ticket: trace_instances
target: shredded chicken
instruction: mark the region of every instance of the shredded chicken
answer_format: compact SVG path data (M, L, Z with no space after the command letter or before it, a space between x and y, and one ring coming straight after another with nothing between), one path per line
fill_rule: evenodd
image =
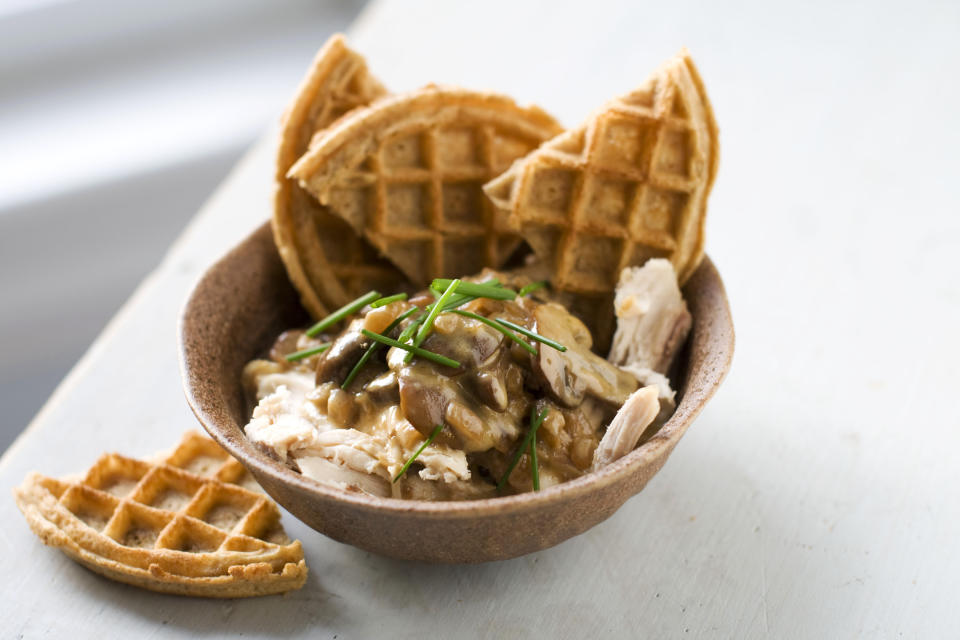
M618 324L608 359L633 376L643 388L624 404L608 428L594 459L594 467L609 463L632 450L644 437L644 433L654 433L669 420L676 408L675 394L665 373L670 369L677 352L685 341L691 325L691 317L679 289L675 272L670 262L663 259L654 259L639 267L626 268L621 274L614 302ZM649 420L640 420L650 411L654 411ZM639 405L639 398L644 398L644 405Z
M659 428L667 421L676 409L675 392L671 387L669 379L662 374L652 370L632 365L627 365L620 368L630 373L636 378L642 387L655 386L658 390L658 397L660 405L660 411L650 427Z
M643 433L660 411L660 404L658 399L659 391L656 386L652 385L638 390L631 395L620 409L608 427L596 450L593 460L593 470L619 459L634 449Z
M363 488L366 483L357 483L356 474L376 475L388 481L400 470L405 462L425 440L403 417L398 406L393 406L379 414L367 428L370 434L351 428L339 428L309 400L303 384L295 393L285 384L275 384L279 380L287 380L294 387L306 376L302 372L292 370L286 373L265 373L271 381L258 385L258 390L266 394L260 397L246 430L247 436L254 442L273 450L284 462L294 456L302 474L323 481L332 481L339 486ZM424 466L419 475L426 480L442 480L447 482L471 479L465 452L444 445L430 444L417 459ZM267 361L253 361L253 365L269 370ZM317 460L325 460L334 466L320 464ZM304 466L303 458L313 459Z
M675 355L685 340L691 325L691 317L679 289L675 272L670 262L664 259L652 259L640 267L630 267L623 270L617 287L614 305L617 318L617 327L608 359L616 365L629 365L649 369L666 374Z
M435 297L425 294L359 312L336 334L308 337L300 330L287 331L276 340L267 360L254 360L244 370L244 385L256 406L246 430L249 439L304 475L336 488L386 497L439 500L473 499L531 490L535 471L541 488L565 482L625 455L669 418L675 407L674 394L664 374L689 329L690 319L669 262L653 260L643 268L624 270L617 293L618 334L608 360L593 353L591 332L544 287L532 295L503 300L481 296L462 303L458 313L439 313L421 348L460 363L449 367L394 347L378 347L355 369L373 343L364 330L397 338ZM492 325L500 319L563 345L564 349L520 336L522 346ZM547 413L536 439L536 467L529 451L517 452L534 415ZM516 290L530 282L505 274L486 273L476 280L494 278ZM322 353L290 363L288 354L330 342Z

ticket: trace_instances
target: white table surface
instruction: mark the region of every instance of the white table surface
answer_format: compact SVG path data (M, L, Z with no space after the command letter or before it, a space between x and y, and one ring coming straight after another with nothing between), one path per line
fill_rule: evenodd
M32 536L10 498L0 501L3 585L0 637L174 636L385 637L723 637L747 638L956 637L960 615L960 502L957 322L960 318L960 233L956 194L960 141L960 8L956 5L790 5L660 2L656 7L595 1L569 9L552 3L447 3L386 1L372 6L351 30L352 41L387 85L402 90L433 80L494 88L540 103L571 125L605 97L629 89L682 44L690 47L708 86L721 128L722 165L710 204L708 247L728 286L739 338L732 373L657 477L608 521L556 548L511 561L478 566L425 566L380 558L324 538L287 515L285 527L303 541L311 571L305 589L287 596L224 602L155 595L109 582L82 569ZM179 308L192 283L211 261L267 217L272 140L267 135L242 162L0 463L0 484L7 493L32 468L54 475L83 470L105 449L138 455L169 447L194 421L183 398L176 363L175 325Z

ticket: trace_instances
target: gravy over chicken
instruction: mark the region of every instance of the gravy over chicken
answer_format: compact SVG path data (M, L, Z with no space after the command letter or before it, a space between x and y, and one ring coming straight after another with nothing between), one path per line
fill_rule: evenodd
M364 356L375 342L364 331L397 340L439 294L426 293L373 308L366 306L344 322L342 332L309 338L303 330L288 330L277 339L267 359L251 361L244 370L245 386L258 404L245 431L250 439L298 471L323 483L386 497L438 500L473 499L529 491L537 474L541 488L569 480L591 471L600 455L605 463L632 449L654 418L663 423L661 386L638 394L640 376L591 352L592 339L588 328L542 289L510 299L472 298L451 311L440 312L419 347L458 364L454 367L380 343L371 356ZM608 427L624 404L646 403L630 415L643 415L644 424L610 435L597 453ZM512 466L531 427L532 415L545 415L534 436L537 469L528 451ZM560 344L565 351L513 331L526 347L495 326L499 320ZM518 288L527 281L489 272L463 282L482 282L491 277ZM291 362L287 359L293 353L329 342L324 352Z

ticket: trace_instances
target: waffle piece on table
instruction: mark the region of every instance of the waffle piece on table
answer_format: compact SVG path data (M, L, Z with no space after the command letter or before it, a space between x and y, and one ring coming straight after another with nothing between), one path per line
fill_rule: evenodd
M507 97L457 88L429 86L414 92L383 98L366 108L355 110L316 137L288 174L359 232L402 270L414 285L424 286L434 278L476 273L486 266L500 267L522 242L482 193L482 185L507 168L514 161L561 131L555 120L537 107L521 107Z
M56 547L92 570L117 581L161 592L208 597L242 597L280 593L302 587L307 572L300 541L290 541L282 528L278 506L263 493L247 488L256 484L243 467L211 440L190 431L175 450L151 462L105 453L82 479L53 479L35 472L28 475L23 484L14 490L16 501L33 531L47 544Z
M343 36L335 34L318 53L282 120L276 164L274 207L272 223L275 241L289 276L299 293L304 307L315 317L321 317L371 289L393 291L403 283L402 274L342 220L330 212L286 174L295 161L306 151L312 137L349 111L387 93L379 81L371 75L363 58L346 46Z
M701 78L686 50L661 66L639 89L608 102L582 125L552 139L485 186L485 192L533 248L538 257L552 267L555 288L597 296L613 292L623 267L641 265L650 257L669 257L682 283L693 273L703 256L706 203L717 170L718 154L718 131Z

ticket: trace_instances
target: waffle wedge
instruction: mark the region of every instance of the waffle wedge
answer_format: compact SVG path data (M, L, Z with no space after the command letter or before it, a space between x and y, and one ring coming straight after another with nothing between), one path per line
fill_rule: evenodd
M613 292L623 267L641 265L651 257L667 257L673 264L682 283L694 272L703 255L706 204L718 164L718 131L701 78L686 49L656 70L639 89L606 103L581 126L558 135L485 186L485 192L533 248L538 257L551 267L555 288L603 298Z
M282 120L276 163L274 206L272 224L276 244L289 276L299 293L304 307L315 317L321 317L370 289L394 290L402 281L402 274L387 261L379 257L374 249L338 217L332 214L294 181L286 177L288 170L307 149L311 138L346 113L387 93L382 85L370 74L364 59L346 46L343 36L335 34L319 51Z
M521 242L503 216L498 216L482 192L482 185L506 169L511 163L561 131L555 120L537 107L521 107L507 97L457 88L430 86L407 94L383 98L367 108L355 110L316 137L307 153L291 168L289 175L360 233L401 269L414 285L423 286L436 277L475 273L487 266L500 267Z
M53 479L34 472L13 493L31 528L46 544L54 546L93 571L115 580L159 592L208 597L243 597L286 592L303 586L307 572L300 541L290 542L282 528L278 508L264 493L247 488L257 486L244 468L210 440L191 431L174 451L149 462L112 454L103 455L83 478Z

